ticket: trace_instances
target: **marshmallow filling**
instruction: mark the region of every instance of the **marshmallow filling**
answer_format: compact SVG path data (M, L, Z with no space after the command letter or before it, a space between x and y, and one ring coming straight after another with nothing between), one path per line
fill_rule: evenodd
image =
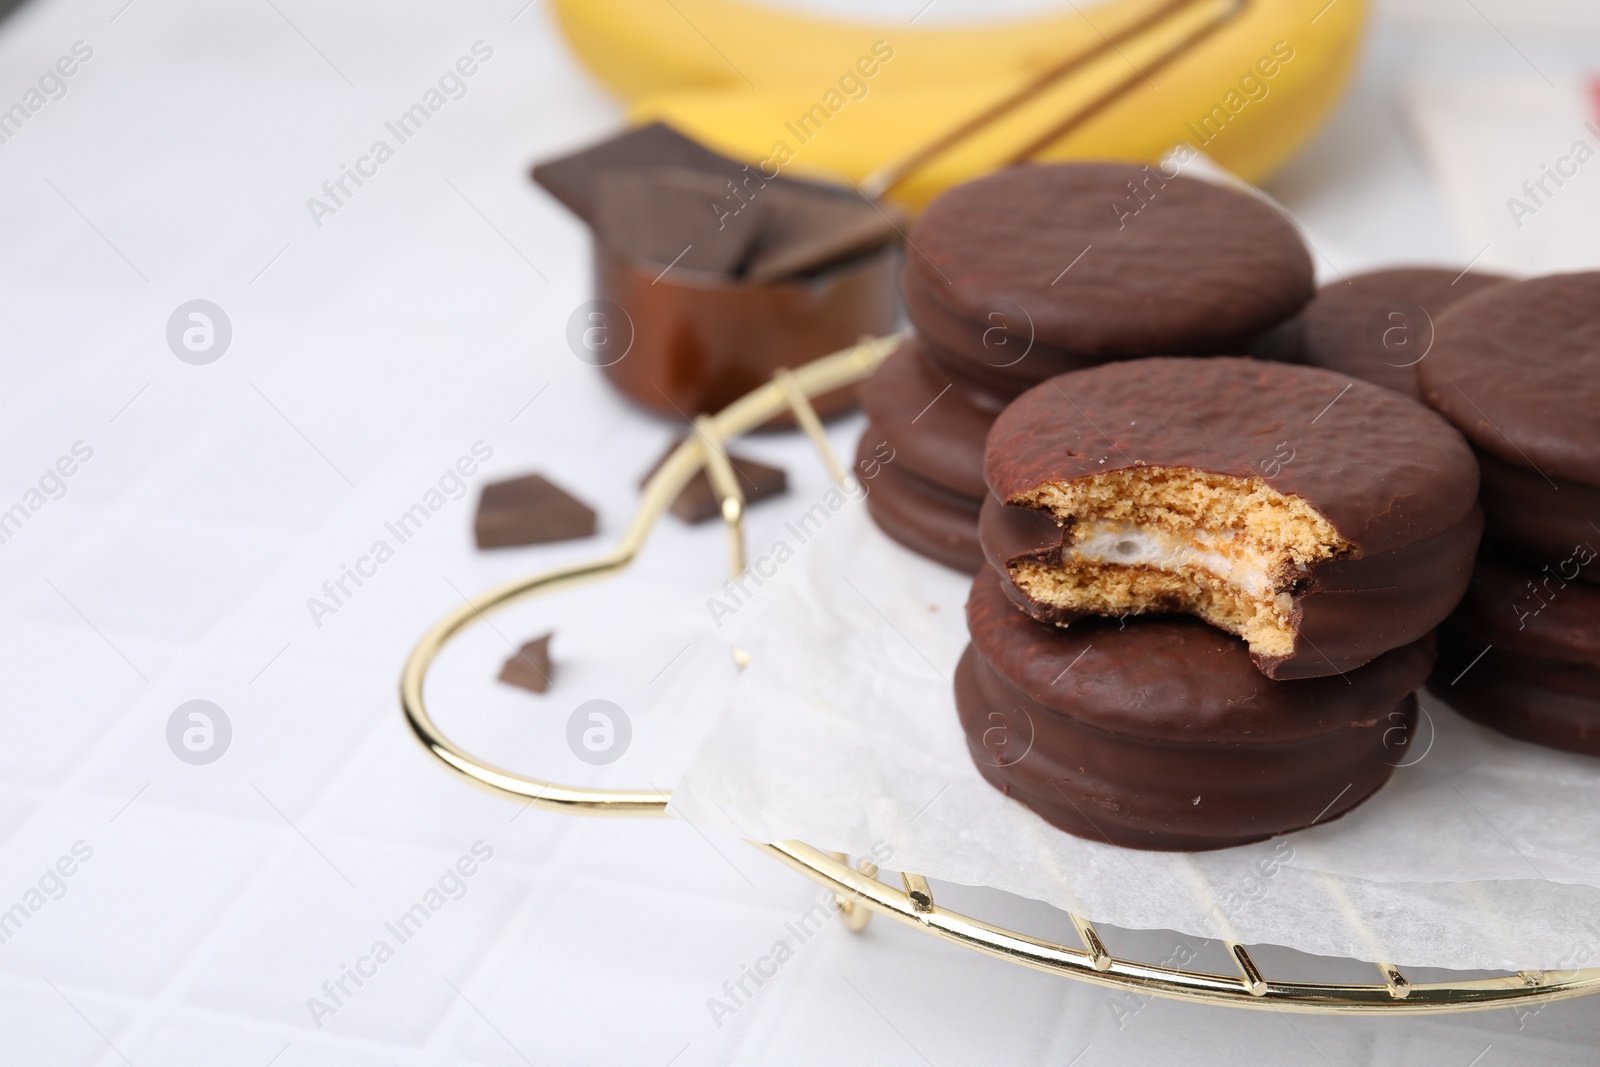
M1244 639L1255 655L1277 658L1294 654L1294 597L1319 562L1354 555L1354 546L1339 536L1329 521L1303 499L1277 491L1262 477L1243 478L1184 468L1137 467L1061 482L1046 482L1007 501L1049 513L1065 528L1061 553L1017 558L1007 564L1013 583L1033 600L1071 614L1119 615L1147 613L1189 613Z

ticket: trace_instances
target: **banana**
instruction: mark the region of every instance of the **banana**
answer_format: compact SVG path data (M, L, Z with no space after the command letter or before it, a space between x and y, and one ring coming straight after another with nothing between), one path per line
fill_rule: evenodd
M1088 51L1172 0L1116 0L1088 12L991 27L901 30L831 22L727 0L555 0L562 27L598 76L630 100L632 122L662 121L762 170L861 183L1018 90L1061 59ZM1002 166L1029 145L1038 159L1109 158L1155 161L1174 145L1187 143L1251 182L1270 174L1311 134L1338 98L1358 52L1366 0L1251 0L1243 12L1167 66L1160 59L1236 1L1216 0L1181 10L1154 29L1121 44L914 172L890 195L913 210L944 189ZM1127 89L1084 124L1053 137L1060 121L1128 82Z
M1094 24L1076 13L988 26L942 28L841 22L792 13L739 0L554 0L554 11L563 33L586 67L609 88L629 103L657 93L687 88L735 87L752 89L828 82L882 39L895 48L894 80L936 82L953 74L1026 73L1043 68L1101 39L1095 27L1111 32L1162 0L1118 0L1110 9L1096 9Z

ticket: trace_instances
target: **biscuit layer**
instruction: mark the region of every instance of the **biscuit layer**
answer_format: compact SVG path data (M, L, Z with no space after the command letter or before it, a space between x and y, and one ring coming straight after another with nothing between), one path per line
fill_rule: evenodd
M1260 477L1243 478L1186 468L1135 467L1063 481L1045 482L1008 500L1053 516L1067 532L1059 553L1016 558L1007 563L1012 583L1034 600L1067 613L1105 615L1184 611L1243 638L1256 656L1283 657L1295 652L1294 595L1318 563L1354 554L1354 547L1337 533L1331 522L1303 499L1279 492Z

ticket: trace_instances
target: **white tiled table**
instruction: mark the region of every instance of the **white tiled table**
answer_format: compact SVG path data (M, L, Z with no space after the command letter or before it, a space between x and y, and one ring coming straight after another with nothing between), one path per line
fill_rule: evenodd
M750 1002L718 1026L705 1005L812 903L815 888L735 842L711 841L682 823L572 822L489 798L444 775L408 738L394 700L400 661L420 631L464 592L594 550L600 542L479 554L469 544L471 503L481 480L540 468L600 506L603 538L616 537L634 502L634 481L678 429L630 410L564 348L566 316L588 296L587 247L578 226L525 180L527 164L614 128L618 112L567 56L542 5L496 0L444 6L193 0L38 0L0 26L1 103L82 39L94 55L0 153L5 238L0 257L0 510L81 440L94 454L0 549L0 910L22 900L77 842L93 852L0 948L0 1063L145 1065L903 1063L1589 1063L1600 1034L1591 1005L1552 1006L1522 1024L1507 1013L1433 1021L1359 1021L1225 1013L1126 999L979 958L881 922L860 938L836 926L811 939ZM510 765L579 781L670 782L707 713L678 665L674 612L694 612L721 577L722 531L667 523L629 579L626 623L605 614L617 604L574 595L516 610L497 625L517 642L555 624L560 687L542 701L488 682L507 650L493 631L476 632L441 662L435 696L447 730ZM1310 232L1329 272L1407 257L1466 259L1400 130L1391 93L1417 42L1392 28L1381 33L1356 92L1320 142L1271 185ZM450 103L335 215L314 226L305 201L479 39L494 49L461 99ZM494 450L481 473L320 627L305 605L479 440ZM317 1025L306 1003L345 972L478 841L494 852L451 899ZM613 769L589 770L563 750L566 711L597 695L635 711L635 749ZM194 297L220 304L234 327L230 350L208 367L179 362L164 341L168 315ZM172 710L197 697L222 706L234 729L228 754L208 767L179 762L164 740ZM790 468L798 501L821 489L824 477L801 442L774 437L747 447ZM754 539L790 516L778 502L754 511ZM832 429L841 450L860 427L849 420Z

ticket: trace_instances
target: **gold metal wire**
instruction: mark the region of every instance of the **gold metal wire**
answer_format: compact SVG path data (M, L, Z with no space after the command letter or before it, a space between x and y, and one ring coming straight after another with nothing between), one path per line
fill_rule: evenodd
M1391 963L1376 964L1382 981L1367 983L1293 983L1267 980L1244 946L1230 940L1226 946L1238 974L1217 974L1149 964L1113 956L1089 922L1068 912L1083 947L1071 947L990 924L938 905L925 876L903 871L899 888L878 879L878 867L865 860L853 868L846 857L794 841L751 844L833 892L840 901L848 929L860 930L874 913L950 942L1033 969L1146 995L1236 1007L1315 1013L1446 1013L1568 999L1600 992L1600 969L1560 972L1532 971L1453 982L1411 983ZM859 344L781 375L703 422L668 458L646 484L639 508L615 549L591 561L550 570L494 588L446 614L424 634L407 659L401 678L401 706L410 728L427 752L458 776L489 791L547 810L596 816L663 817L671 795L668 791L598 789L563 785L502 770L460 748L437 728L423 698L428 669L449 641L484 616L519 600L621 572L635 559L653 525L702 465L727 463L722 442L754 429L788 408L827 458L832 459L805 398L853 385L871 375L904 336L863 339ZM739 490L720 486L731 537L736 534L741 508L726 506Z

